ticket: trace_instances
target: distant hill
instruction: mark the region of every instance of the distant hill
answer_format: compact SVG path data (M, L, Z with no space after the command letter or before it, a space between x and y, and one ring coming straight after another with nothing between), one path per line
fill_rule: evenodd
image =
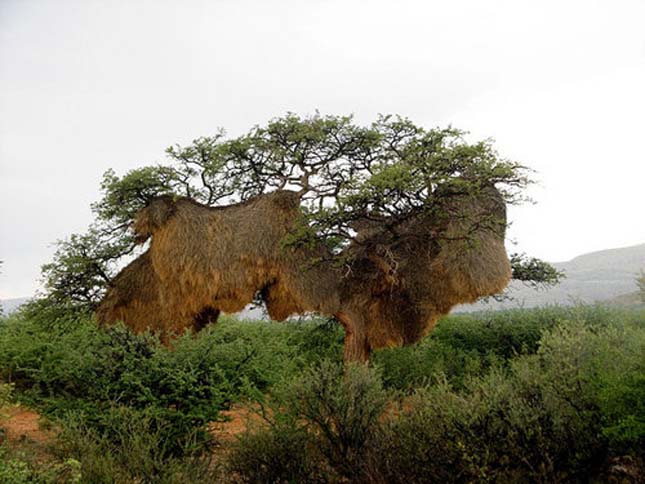
M645 303L642 299L639 291L634 292L617 296L606 301L608 304L618 306L643 306L645 309Z
M494 301L482 302L472 305L459 306L455 311L469 311L487 309L500 309L514 307L531 307L549 304L570 304L578 302L588 303L604 301L616 304L630 304L637 289L635 279L641 269L645 270L645 243L634 246L600 251L581 255L567 262L553 263L556 268L565 272L566 277L558 286L545 290L535 290L516 282L512 283L507 292L514 300L499 303Z
M3 314L7 315L12 313L16 311L20 306L30 300L27 296L22 298L17 298L0 300L0 305L3 311Z

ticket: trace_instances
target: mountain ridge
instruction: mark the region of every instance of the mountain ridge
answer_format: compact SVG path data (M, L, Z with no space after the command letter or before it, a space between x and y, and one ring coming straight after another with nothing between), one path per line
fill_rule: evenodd
M586 303L620 301L631 300L622 296L635 293L637 289L636 278L640 270L645 270L645 243L623 247L596 251L579 255L568 261L552 263L553 266L565 273L565 278L556 287L540 290L535 290L515 280L511 283L506 293L512 299L499 302L490 300L480 302L470 305L459 306L456 311L496 310L517 307L533 307L548 304L561 304L568 305L579 302Z

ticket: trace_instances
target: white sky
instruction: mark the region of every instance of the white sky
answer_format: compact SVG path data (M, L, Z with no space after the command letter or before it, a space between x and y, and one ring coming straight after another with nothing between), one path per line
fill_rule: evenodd
M565 260L588 251L645 243L645 1L517 1L408 1L238 0L182 1L0 0L0 260L5 260L0 277L0 298L28 296L38 288L39 267L51 259L54 241L85 229L91 220L89 204L99 197L99 178L108 167L120 172L162 160L165 147L214 133L221 126L234 136L284 113L354 114L358 121L368 123L379 113L399 113L426 127L453 125L480 138L493 137L501 154L535 168L540 185L530 191L537 204L511 209L511 237L519 242L515 249L552 261Z

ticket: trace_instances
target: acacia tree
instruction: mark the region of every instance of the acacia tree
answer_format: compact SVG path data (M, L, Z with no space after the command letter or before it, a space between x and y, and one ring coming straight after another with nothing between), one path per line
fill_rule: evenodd
M187 146L171 146L166 152L168 159L162 164L135 169L120 177L111 170L104 174L101 186L102 198L91 207L97 219L85 234L76 234L60 242L53 261L43 267L47 303L83 311L93 310L125 256L134 252L135 242L128 229L136 212L158 195L186 196L209 206L223 205L246 200L279 189L297 190L301 197L302 219L285 243L302 246L323 243L338 264L352 265L352 252L343 249L362 245L357 231L361 225L376 224L389 236L380 238L383 252L406 235L399 229L421 214L437 220L469 216L461 211L450 212L450 197L481 194L487 187L496 186L507 205L524 202L523 190L530 182L528 170L520 164L500 157L489 140L467 143L463 132L455 129L424 129L401 117L381 116L369 126L359 126L349 117L315 115L305 118L290 114L229 140L222 131L211 137L198 138ZM514 253L511 257L514 278L536 285L556 283L562 275L546 262ZM480 214L463 227L479 228L486 224L494 225L494 215ZM462 236L468 238L468 229Z

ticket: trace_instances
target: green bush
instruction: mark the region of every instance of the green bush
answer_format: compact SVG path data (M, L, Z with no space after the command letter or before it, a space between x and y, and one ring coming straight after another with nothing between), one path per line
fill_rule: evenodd
M440 320L436 328L430 336L418 344L410 347L389 349L376 352L373 358L374 364L381 369L385 386L408 391L436 381L437 377L445 378L454 386L462 388L468 378L482 375L492 367L506 361L520 353L532 353L537 350L540 338L544 331L554 327L561 320L564 309L559 308L546 308L538 310L515 310L493 313L485 313L470 315L451 315Z
M4 484L21 484L25 483L50 484L58 483L77 484L83 482L80 470L80 465L76 460L68 458L62 461L58 462L42 464L32 464L23 456L7 456L4 449L0 446L0 481Z
M71 415L117 446L121 444L115 415L133 412L149 425L147 432L155 434L164 443L160 447L166 456L177 456L187 452L189 442L204 448L212 441L205 425L217 419L221 410L244 396L266 391L277 382L291 379L310 364L333 353L340 358L342 349L337 328L322 322L274 324L263 322L241 322L225 318L217 325L197 335L186 334L174 341L172 349L166 349L151 335L134 335L121 325L102 330L89 318L66 317L51 321L39 318L31 320L19 315L6 319L0 326L0 379L13 382L19 391L21 399L53 418L64 421Z
M462 388L468 378L484 375L489 369L500 364L504 365L517 355L536 353L543 334L561 325L576 322L594 331L612 326L641 327L645 318L645 311L626 310L599 305L567 306L549 306L541 308L506 310L506 311L451 315L441 319L430 336L419 343L409 347L388 349L375 352L372 361L382 370L384 386L408 391L436 381L438 374L455 387Z
M23 399L54 418L63 419L71 412L101 433L110 436L112 432L110 410L115 407L131 409L146 418L165 433L165 440L171 444L165 447L170 455L183 451L188 438L193 438L194 430L199 428L204 444L210 439L205 427L208 422L216 419L220 411L231 399L229 382L221 369L196 352L188 355L161 347L155 339L145 335L137 336L118 326L103 332L90 322L80 323L70 331L46 331L34 323L14 318L0 329L0 355L3 362L0 378L14 382L22 394Z
M241 482L254 483L299 482L329 482L324 479L324 473L318 461L310 457L309 436L305 428L286 416L282 415L273 422L270 431L263 429L249 429L241 435L233 446L227 461L227 470L229 474L237 476Z
M342 329L323 320L300 323L295 322L273 323L261 321L239 321L232 319L225 319L194 336L188 335L180 339L175 346L175 351L180 354L190 354L197 352L208 360L206 364L213 364L219 366L234 390L251 387L264 392L277 382L295 378L307 367L330 356L340 362L342 355Z
M484 376L471 379L463 391L454 390L445 382L419 390L410 402L411 410L390 421L374 452L377 474L385 478L416 482L452 482L490 480L498 482L551 482L589 479L605 461L608 452L619 455L625 452L638 456L643 447L645 414L643 410L643 387L635 385L645 374L644 356L645 331L639 328L609 327L599 329L573 322L564 324L543 335L537 354L517 356L505 367L495 367Z
M634 311L600 305L554 306L526 309L514 309L501 311L451 315L441 320L432 334L424 343L430 341L439 341L453 348L468 351L474 351L482 355L492 353L504 359L508 359L520 353L533 353L537 351L543 334L564 323L576 322L590 328L600 329L619 324L629 324L643 320L645 315Z
M104 421L105 430L99 431L85 421L70 415L64 421L64 427L59 436L56 450L59 454L73 458L78 463L84 482L99 483L128 482L191 483L213 482L219 474L219 468L212 463L208 453L199 452L198 440L185 439L183 451L170 453L168 447L174 444L168 438L168 432L155 420L129 408L121 406L108 409Z
M564 325L544 336L538 355L546 378L550 378L552 391L558 398L581 401L593 411L594 425L600 425L601 432L615 451L628 452L645 448L645 325L635 326L618 322L598 330L577 324Z
M12 395L14 388L14 384L0 383L0 409L5 406L11 403ZM1 413L0 417L2 417Z
M375 353L372 359L374 366L380 369L383 379L383 383L386 388L409 391L435 382L439 379L445 378L457 387L463 387L466 380L470 377L481 375L492 365L501 359L494 353L481 354L476 351L457 348L444 341L429 338L429 340L414 346L402 348L386 349Z
M378 420L385 408L387 401L387 394L383 389L378 373L361 364L343 365L324 361L320 366L310 370L292 385L287 402L287 412L308 423L311 428L310 433L316 440L316 446L333 468L337 469L341 476L350 477L360 471L365 451L378 428Z
M350 479L366 474L365 459L372 440L376 438L380 427L379 421L387 402L387 393L383 390L378 372L363 365L350 365L345 367L335 362L323 361L286 386L281 393L274 396L272 416L267 427L257 429L242 436L234 447L230 459L231 468L246 482L311 482L318 478L325 482L336 479Z
M0 482L11 484L20 484L33 482L33 472L30 468L27 462L16 459L9 459L4 456L0 449Z
M451 351L446 341L424 343L413 351L420 352L425 346L445 351L425 365L436 372L434 380L403 399L397 409L391 399L384 419L387 392L381 386L380 370L396 384L394 369L401 371L411 359L396 358L396 352L382 352L378 370L351 366L345 371L330 363L310 370L289 386L285 396L274 401L275 422L240 439L232 453L235 472L248 482L262 479L278 482L314 480L322 475L325 479L358 482L556 482L587 481L607 470L608 457L629 454L639 462L645 440L644 424L645 327L616 313L617 321L583 317L572 320L557 319L543 335L536 346L506 359L499 355L484 365L463 374L459 384L441 374ZM459 358L476 356L462 347L456 350ZM542 325L545 320L537 316L530 326Z
M72 456L88 482L207 482L225 478L210 460L208 424L233 402L250 397L269 403L268 426L248 430L230 450L227 464L228 478L251 482L352 482L583 481L596 477L611 459L627 457L642 463L645 436L645 312L583 306L444 317L432 335L416 346L375 352L372 367L359 366L341 367L343 329L324 320L275 324L227 319L199 333L180 336L169 351L148 335L133 335L121 326L105 330L86 317L27 319L24 314L0 320L0 379L15 386L16 397L56 419L63 431L60 459ZM43 476L14 456L8 456L2 472ZM402 390L400 399L393 399L392 390Z

